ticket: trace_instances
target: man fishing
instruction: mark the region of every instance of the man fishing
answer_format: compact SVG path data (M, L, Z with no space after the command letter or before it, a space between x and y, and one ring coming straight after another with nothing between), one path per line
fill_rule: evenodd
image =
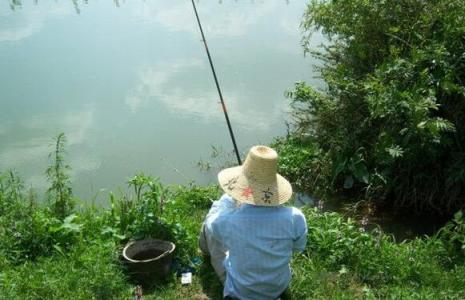
M291 278L290 262L293 252L305 250L307 227L305 217L297 208L281 206L292 197L292 188L289 182L277 173L277 164L278 154L272 149L265 146L256 146L251 148L243 165L222 170L218 175L219 184L226 193L218 200L214 202L207 216L201 231L199 242L201 250L205 255L210 256L210 261L218 276L224 285L224 299L257 300L267 300L278 299L288 286Z

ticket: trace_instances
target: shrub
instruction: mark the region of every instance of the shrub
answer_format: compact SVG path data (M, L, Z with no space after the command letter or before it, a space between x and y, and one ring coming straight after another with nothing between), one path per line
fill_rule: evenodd
M198 256L197 247L198 249L198 238L201 226L204 218L213 201L219 199L220 195L220 188L216 185L204 186L197 186L192 184L188 186L176 186L171 189L170 199L166 205L166 212L165 217L168 223L172 224L174 228L175 239L177 242L178 255L185 264L193 265L192 260Z
M106 214L103 221L104 225L101 232L104 237L111 237L123 242L132 239L154 238L171 241L176 244L175 254L183 264L189 265L196 255L198 234L201 224L201 219L200 215L205 213L210 206L212 200L218 197L218 188L214 186L206 187L200 187L192 185L188 187L175 187L171 188L165 187L155 178L139 173L128 180L129 185L134 191L132 196L123 195L117 199L112 193L110 196L111 208Z
M72 215L62 220L58 219L46 208L37 207L33 199L26 198L22 183L18 176L12 171L0 176L0 216L0 252L5 260L9 264L20 264L27 260L33 260L42 255L49 255L58 250L59 251L66 249L78 239L80 229L80 225L75 223L76 216Z
M210 208L213 201L218 200L220 196L221 192L218 186L214 185L206 186L205 187L192 184L188 186L179 186L175 187L171 197L173 197L169 203L170 209L178 209L187 212L193 209L199 209L201 210Z
M330 163L327 156L321 150L316 142L311 140L302 140L296 136L292 136L285 138L279 138L274 141L271 146L278 152L279 156L278 166L280 174L287 178L298 190L303 191L310 192L314 195L323 194L329 189L330 183L328 182L329 174L323 174L329 170L328 164Z
M449 265L453 264L462 263L462 265L465 261L465 218L462 211L458 211L454 216L453 220L452 220L442 228L438 231L437 236L444 242L445 250L447 255L447 259L446 263Z
M463 241L459 239L462 229L455 220L448 224L439 236L418 238L400 243L395 243L392 237L385 235L377 229L371 232L366 232L360 228L350 219L346 220L338 213L322 213L315 209L304 209L308 224L308 239L306 251L294 259L293 266L294 274L291 288L294 296L300 299L319 298L319 299L330 298L344 299L363 298L373 299L382 298L390 298L394 299L407 297L417 299L436 298L462 299L465 295L461 286L464 281L465 267L463 263L464 253L459 251L461 256L450 256L449 246L451 241L456 250L463 248Z
M306 50L319 58L323 63L319 70L326 83L324 90L317 90L299 82L290 93L298 133L304 133L316 141L320 150L330 161L325 171L307 169L310 173L326 175L331 189L350 189L365 193L374 200L400 208L449 214L458 210L465 204L465 152L463 148L465 141L465 86L465 59L463 52L465 45L465 26L463 20L465 2L456 0L427 1L411 0L396 2L368 0L326 1L313 0L308 6L302 24L305 33L303 43ZM323 51L313 51L310 47L310 35L318 29L329 39Z

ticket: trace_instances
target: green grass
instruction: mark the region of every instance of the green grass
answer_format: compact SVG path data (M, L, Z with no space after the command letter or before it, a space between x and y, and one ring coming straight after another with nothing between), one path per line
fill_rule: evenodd
M351 220L346 220L338 213L321 213L316 210L306 210L309 229L307 250L293 261L294 278L291 286L293 294L297 299L359 299L363 298L372 299L382 298L397 299L463 299L465 295L462 287L465 282L465 266L462 259L464 255L463 240L463 229L464 219L460 214L440 233L432 237L421 237L401 243L395 243L392 237L384 235L381 231L364 232ZM462 239L462 242L456 243L456 239Z
M106 209L91 207L82 204L63 219L47 204L38 205L26 193L18 177L12 173L0 176L0 299L131 299L136 284L128 278L120 261L122 247L129 239L150 237L171 240L178 246L175 255L180 267L194 270L193 284L184 287L174 273L166 282L154 284L145 288L145 299L222 299L222 287L208 262L197 263L201 256L197 246L197 237L203 220L213 200L218 199L221 193L217 186L162 186L155 178L140 174L130 179L134 192L120 197L110 196L110 207ZM296 254L292 262L293 276L290 288L294 299L465 299L465 220L461 212L435 235L398 243L378 229L371 232L365 232L352 220L335 213L320 212L316 209L304 209L309 228L307 249L302 253Z

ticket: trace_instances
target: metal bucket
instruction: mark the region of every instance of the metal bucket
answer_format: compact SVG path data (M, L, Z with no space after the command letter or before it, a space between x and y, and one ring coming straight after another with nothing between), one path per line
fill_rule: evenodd
M175 245L171 242L161 240L149 239L129 242L123 249L123 258L128 269L129 275L139 282L145 282L157 279L161 280L166 279L170 271L172 259L172 254L175 249Z

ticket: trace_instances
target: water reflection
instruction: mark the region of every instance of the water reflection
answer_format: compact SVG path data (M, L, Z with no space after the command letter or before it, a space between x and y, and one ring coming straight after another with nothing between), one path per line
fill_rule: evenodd
M20 8L21 8L22 4L22 0L9 0L10 2L10 8L13 10ZM76 13L80 13L79 3L81 1L76 0L70 0L77 9L76 8ZM113 2L116 7L120 7L121 6L120 1L121 0L113 0ZM87 4L85 5L89 4L89 0L81 0L82 3ZM285 0L285 4L289 5L290 1L291 0ZM39 0L34 0L35 5L39 4ZM218 0L218 4L223 4L223 0ZM257 1L253 0L250 0L250 3L254 3ZM194 0L198 3L200 3L200 0ZM234 2L238 2L238 0L234 0ZM123 4L125 1L123 0Z
M69 0L73 5L76 13L80 15L81 11L80 5L84 4L87 5L89 4L89 0ZM9 0L9 6L12 11L22 8L23 5L22 0ZM120 0L113 0L113 3L115 7L121 7L121 4ZM34 5L38 5L39 4L39 0L33 0ZM286 5L290 5L290 0L285 0ZM218 0L218 4L223 4L223 0ZM250 0L250 3L254 4L257 2L254 0ZM200 0L196 0L197 3L200 3ZM238 0L234 0L234 2L238 3ZM265 1L260 1L261 4ZM123 4L125 1L123 0Z
M221 108L190 2L186 1L140 1L108 1L78 1L38 1L38 6L24 0L21 9L10 11L7 0L0 5L0 56L9 58L0 62L0 170L16 167L28 184L43 186L50 139L63 131L68 137L68 162L73 168L73 190L81 197L92 197L99 188L115 189L124 184L126 177L140 170L159 177L166 183L185 183L186 177L200 184L215 181L215 175L200 173L196 165L201 158L209 155L211 145L222 147L227 152L232 148ZM284 134L287 103L283 93L296 81L311 79L311 61L304 60L299 44L298 25L305 3L286 6L284 1L223 1L221 6L215 1L201 1L199 8L218 76L241 152L246 151L252 144L267 143L276 135ZM76 15L76 3L81 13ZM117 4L123 9L114 9Z
M27 183L42 190L46 185L45 179L43 173L47 164L47 158L53 146L52 137L56 135L59 130L63 130L67 133L68 141L68 149L72 149L74 155L68 158L70 163L73 167L70 174L72 177L79 176L82 172L95 170L99 168L100 162L98 158L88 152L83 152L81 147L89 142L89 133L95 122L94 115L94 106L88 105L81 110L69 112L61 116L47 114L41 115L36 115L24 120L16 122L15 134L20 135L24 135L25 137L15 142L11 143L6 147L0 148L0 171L11 169L23 170L32 166L38 167L35 172L28 172L28 174L22 174ZM0 128L5 127L4 125L0 124Z
M50 17L67 14L73 11L77 14L81 14L83 5L88 5L93 1L83 1L73 0L50 3L46 2L35 1L37 8L33 10L23 8L23 2L19 0L10 0L9 5L12 11L18 11L18 13L10 14L2 12L0 3L0 25L0 41L16 41L27 37L40 30L45 20ZM260 1L259 5L254 5L243 10L243 4L236 6L217 7L210 5L201 6L201 16L205 21L205 28L209 39L217 37L237 37L245 35L250 27L256 24L263 18L273 13L281 3L277 1ZM150 23L156 23L171 31L180 31L198 35L198 29L195 25L192 8L189 1L176 1L155 4L141 0L135 5L125 5L136 20ZM299 34L298 26L301 19L281 19L281 25L289 32ZM121 7L120 1L114 0L114 7ZM286 1L287 6L290 1Z
M260 22L261 19L273 13L275 9L279 6L279 2L275 1L267 1L255 6L244 9L241 6L237 7L216 7L211 5L207 5L199 8L204 27L209 39L219 37L237 37L245 35L250 27ZM188 1L182 2L171 2L165 5L163 9L148 3L142 3L136 7L134 13L135 17L148 23L156 23L160 24L165 28L171 31L177 31L188 32L198 37L199 32L194 19L192 7ZM297 25L295 28L298 32L298 24L299 20L293 20Z
M72 13L72 10L69 5L63 2L59 3L46 3L34 9L22 9L17 11L14 11L21 7L21 1L9 2L13 12L1 8L6 3L0 3L0 42L17 42L27 38L42 30L44 23L49 19L66 16Z
M200 121L209 123L223 120L223 116L220 111L218 96L213 88L207 88L211 85L209 69L206 62L200 59L183 60L169 63L161 63L152 68L144 67L139 73L139 83L128 95L125 100L126 105L130 108L131 113L135 114L141 109L157 109L157 104L160 103L167 107L171 112L183 116L188 116L198 117ZM286 108L284 102L275 101L266 103L266 99L252 99L246 91L239 91L231 89L227 96L228 109L235 123L246 129L266 131L283 115ZM265 105L260 104L265 100Z

